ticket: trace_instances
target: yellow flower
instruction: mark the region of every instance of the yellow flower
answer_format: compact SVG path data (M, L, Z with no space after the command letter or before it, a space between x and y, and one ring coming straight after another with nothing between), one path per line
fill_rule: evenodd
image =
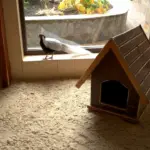
M76 4L76 7L79 12L85 13L85 9L86 10L84 6L81 4Z
M87 8L86 10L86 14L93 14L94 12L95 11L90 8Z
M94 2L94 0L90 0L90 3L93 4Z
M65 8L65 4L62 0L62 3L61 1L59 5L58 6L59 11L60 10L64 10Z

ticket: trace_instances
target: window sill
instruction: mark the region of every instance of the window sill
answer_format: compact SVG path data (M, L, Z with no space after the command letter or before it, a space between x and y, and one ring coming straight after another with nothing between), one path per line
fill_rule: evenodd
M42 54L40 54L38 55L37 51L42 52L40 48L30 48L30 56L29 54L24 56L23 59L23 75L25 80L29 79L34 80L44 79L63 78L80 78L81 76L91 64L96 57L104 46L105 45L98 45L90 46L90 48L88 44L88 47L83 47L90 49L92 53L87 55L75 54L56 54L54 55L52 61L51 59L45 60L46 55ZM48 57L51 57L51 55L48 55ZM35 53L36 55L34 55L34 51ZM32 56L31 54L32 51Z
M23 72L22 77L23 75L24 80L44 80L49 79L68 78L80 78L82 75L91 64L94 60L98 54L99 53L95 53L89 56L84 56L72 57L76 55L67 54L55 55L54 56L53 60L44 60L45 56L46 55L29 56L25 56L23 59L22 68L23 66Z
M94 53L90 55L85 55L71 54L63 54L59 55L61 54L57 55L54 55L52 60L51 59L45 60L43 59L47 56L45 55L30 56L24 56L23 61L24 62L35 62L46 61L50 61L63 60L74 60L83 59L81 60L86 59L95 59L98 54L99 53ZM51 55L48 55L48 57L51 57Z

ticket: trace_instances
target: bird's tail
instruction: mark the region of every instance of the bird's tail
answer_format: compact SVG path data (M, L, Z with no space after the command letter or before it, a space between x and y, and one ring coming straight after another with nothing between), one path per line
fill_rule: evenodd
M66 44L64 44L64 46L63 51L69 54L74 54L85 55L89 54L87 55L93 54L91 52L79 46L70 45Z
M77 58L85 56L85 57L88 56L93 56L93 54L76 54L70 57L73 58Z

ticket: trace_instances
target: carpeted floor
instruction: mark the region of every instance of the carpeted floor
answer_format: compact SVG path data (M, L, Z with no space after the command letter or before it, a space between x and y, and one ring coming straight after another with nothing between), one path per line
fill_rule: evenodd
M75 86L76 80L62 80L56 81L45 81L29 83L22 82L18 83L13 83L10 88L9 88L0 92L0 150L120 150L124 149L139 150L150 150L150 107L148 107L143 116L140 124L134 125L126 122L117 117L104 114L99 114L88 113L86 107L90 102L90 81L87 81L79 90Z

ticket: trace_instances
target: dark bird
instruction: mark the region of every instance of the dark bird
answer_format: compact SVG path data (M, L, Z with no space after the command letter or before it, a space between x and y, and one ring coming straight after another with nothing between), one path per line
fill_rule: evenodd
M51 59L53 59L53 56L55 52L55 50L50 48L48 45L48 42L47 44L45 37L46 39L45 35L39 34L40 41L40 45L42 49L46 55L45 59L47 59L47 56L50 54L52 54Z
M93 54L90 51L86 50L83 48L82 48L79 46L70 45L62 42L54 38L48 38L44 36L46 35L40 34L39 35L40 41L40 45L46 55L45 59L47 59L47 55L50 54L52 54L51 59L53 59L53 56L56 51L63 52L70 54L77 54L82 55Z

